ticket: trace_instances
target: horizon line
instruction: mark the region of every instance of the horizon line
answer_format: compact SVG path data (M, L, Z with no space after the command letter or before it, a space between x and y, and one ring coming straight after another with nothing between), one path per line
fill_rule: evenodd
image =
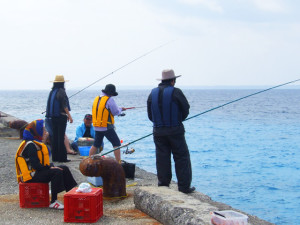
M193 90L197 89L201 90L201 89L205 90L212 89L210 90L217 89L219 90L224 89L259 89L266 88L274 86L275 85L181 85L177 88L184 89L193 89ZM122 86L122 85L117 87L118 90L132 90L151 89L155 87L153 86L148 85L140 86L134 86L126 85ZM49 90L51 89L2 89L1 91L44 91ZM300 88L300 85L294 85L290 85L277 88L280 89L295 89ZM67 88L68 91L74 91L84 89L81 87L76 87L72 88ZM93 87L92 87L88 89L91 90L99 90L99 88Z

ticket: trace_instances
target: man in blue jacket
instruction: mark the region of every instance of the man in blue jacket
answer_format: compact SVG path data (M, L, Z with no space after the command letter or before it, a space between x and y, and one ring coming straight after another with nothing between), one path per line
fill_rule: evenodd
M178 182L178 191L185 193L191 193L195 191L195 187L191 187L192 173L189 150L185 138L185 130L182 123L188 116L190 107L188 102L182 91L178 88L175 87L176 78L181 76L175 76L174 70L164 70L162 73L161 83L151 91L147 101L148 118L153 122L153 136L156 149L156 162L158 182L158 186L169 186L172 178L171 161L171 155L172 153L175 163L175 170Z
M92 124L92 115L90 114L86 114L84 118L83 123L76 128L76 135L75 139L71 145L71 146L74 150L78 152L79 151L78 146L78 139L83 138L90 138L94 139L95 137L95 132L94 128ZM93 139L92 142L90 143L93 143Z

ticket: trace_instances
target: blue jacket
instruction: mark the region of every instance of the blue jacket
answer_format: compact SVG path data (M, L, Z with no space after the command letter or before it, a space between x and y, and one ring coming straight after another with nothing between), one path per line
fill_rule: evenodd
M84 134L86 130L86 127L84 123L83 123L77 127L76 130L76 136L74 142L77 143L78 139L79 138L83 137ZM92 137L95 138L95 131L93 125L91 124L90 132Z

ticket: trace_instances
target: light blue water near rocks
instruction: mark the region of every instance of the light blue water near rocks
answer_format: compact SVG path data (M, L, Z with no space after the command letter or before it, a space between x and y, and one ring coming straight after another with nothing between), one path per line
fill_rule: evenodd
M276 224L300 224L300 93L299 89L276 89L248 98L194 118L185 122L186 136L191 155L193 171L193 184L197 190L210 196L213 200L222 202ZM129 107L135 106L140 108L128 110L125 117L116 117L116 123L117 132L124 143L133 141L152 132L152 123L147 119L146 102L150 89L148 90L120 90L119 95L115 99L120 106ZM49 91L0 91L1 110L14 116L29 121L44 117L41 113L45 110L47 98ZM190 116L200 113L217 106L252 93L258 90L183 90L191 105ZM131 155L121 155L127 161L136 163L140 167L151 172L156 172L155 163L155 151L152 136L130 145L137 151ZM74 124L68 124L67 133L70 139L74 139L76 126L82 122L84 114L90 113L94 97L99 93L96 91L86 90L70 99ZM105 141L105 152L112 149L111 144ZM72 95L75 91L68 91L68 96ZM172 178L176 181L176 175Z

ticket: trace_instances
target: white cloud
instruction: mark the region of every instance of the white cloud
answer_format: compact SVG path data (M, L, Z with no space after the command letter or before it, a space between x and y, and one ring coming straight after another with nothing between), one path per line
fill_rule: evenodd
M286 7L283 1L281 0L252 0L252 1L257 8L263 11L267 11L277 13L285 12L286 11Z
M222 7L217 1L213 0L179 0L179 2L190 5L202 5L206 7L212 11L221 12L223 12L223 8Z

